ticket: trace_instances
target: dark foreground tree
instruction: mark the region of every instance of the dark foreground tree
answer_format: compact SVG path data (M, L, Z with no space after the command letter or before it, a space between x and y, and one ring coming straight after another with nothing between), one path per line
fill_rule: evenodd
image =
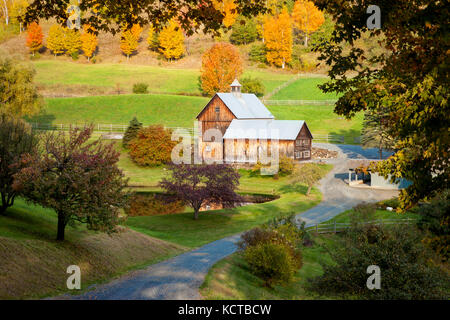
M14 204L14 201L17 193L13 188L14 175L20 171L21 167L21 158L26 155L32 156L36 154L36 148L37 140L31 129L31 127L21 120L9 117L4 114L0 116L0 194L1 198L0 209L0 214L5 213L6 209Z
M239 175L233 167L223 164L199 165L184 165L186 164L176 165L171 164L169 168L171 175L160 182L161 187L171 193L176 194L179 199L189 204L194 210L194 219L198 220L199 211L202 205L213 203L219 203L225 206L232 206L237 202L241 201L241 198L235 191L239 184Z
M363 147L368 148L377 148L379 152L379 158L383 159L382 154L383 150L392 150L395 144L394 140L389 133L389 116L383 109L382 107L377 110L369 110L365 113L364 117L362 133L361 140Z
M145 25L151 24L158 31L173 18L177 18L181 25L188 35L192 35L194 31L201 30L206 33L218 31L226 15L220 11L220 7L216 8L213 0L165 0L161 1L149 0L132 1L102 0L83 0L78 5L82 13L80 21L81 25L88 24L97 30L115 33L119 32L122 25L132 26L136 24ZM42 19L55 18L59 24L65 25L67 21L67 9L71 0L35 0L30 3L22 20L28 23ZM266 12L264 1L235 0L236 8L236 13L249 17Z
M103 231L109 233L114 232L119 220L119 209L125 207L127 200L127 195L124 190L128 184L122 172L117 166L120 154L114 150L113 144L104 144L99 140L89 141L94 127L87 127L83 129L73 127L68 134L61 132L44 134L42 140L42 155L35 157L27 157L22 160L28 165L15 175L14 189L21 192L27 200L47 208L54 209L58 216L57 240L64 240L65 227L70 223L79 222L87 224L89 229Z
M386 109L390 125L387 133L397 141L394 147L396 154L379 164L378 170L386 178L390 175L392 179L403 177L414 183L406 189L401 191L400 197L402 208L408 208L424 198L430 198L449 187L450 179L450 167L448 163L450 146L450 132L448 128L450 118L448 66L450 62L448 32L449 5L446 1L425 0L419 1L402 0L390 1L374 0L369 4L379 6L381 17L381 29L368 29L372 22L371 15L366 13L369 5L368 1L347 1L313 0L319 9L327 11L335 21L335 29L330 40L323 42L316 49L322 53L320 59L328 65L331 80L320 87L326 92L335 92L341 95L336 105L335 112L350 118L360 111ZM369 36L371 41L376 41L381 49L374 52L358 45L358 41L363 35Z

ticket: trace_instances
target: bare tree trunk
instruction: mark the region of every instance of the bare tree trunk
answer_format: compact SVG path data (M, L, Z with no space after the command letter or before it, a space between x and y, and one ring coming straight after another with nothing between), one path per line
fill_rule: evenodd
M3 0L4 7L3 10L5 17L5 22L8 27L9 24L9 17L8 6L6 0Z
M306 191L306 196L309 196L310 192L311 192L312 186L308 186L307 193Z
M65 237L65 231L66 223L64 214L60 212L59 214L58 212L58 218L57 237L56 241L64 241Z
M194 209L194 220L198 220L199 216L199 209Z

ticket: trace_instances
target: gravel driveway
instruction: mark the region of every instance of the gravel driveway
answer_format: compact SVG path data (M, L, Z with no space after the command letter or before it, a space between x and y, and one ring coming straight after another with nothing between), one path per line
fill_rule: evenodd
M117 299L170 299L200 299L198 288L203 282L206 274L213 264L236 251L236 243L240 235L234 235L208 244L200 248L183 254L163 262L150 266L145 269L132 272L107 284L93 287L87 293L77 296L65 295L55 299L102 299L106 300ZM344 145L312 144L320 148L328 148L339 152L339 158L325 161L334 165L333 170L322 180L319 187L323 195L323 201L315 207L297 216L307 222L308 226L331 219L338 214L353 207L357 204L366 201L374 201L391 198L396 195L396 191L386 191L366 189L351 189L344 183L343 178L348 169L347 164L347 159L376 159L379 152L375 149L364 150L360 146Z

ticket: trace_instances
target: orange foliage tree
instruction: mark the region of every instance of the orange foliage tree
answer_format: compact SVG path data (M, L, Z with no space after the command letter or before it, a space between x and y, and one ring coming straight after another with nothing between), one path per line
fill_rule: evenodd
M324 14L316 7L312 1L299 0L295 2L295 3L292 15L293 20L296 27L303 32L305 36L305 40L304 43L306 47L308 44L308 38L310 34L318 29L325 21Z
M242 61L238 51L233 45L226 43L217 43L203 54L202 58L201 79L200 77L202 90L205 94L212 95L217 92L228 92L230 84L232 83L234 79L240 77L243 72Z
M84 31L82 35L81 34L82 48L84 54L88 59L89 62L98 45L98 40L96 35L94 34L95 30L91 27L88 25L84 25L83 29Z
M124 29L122 32L121 38L120 47L123 53L127 56L127 60L129 60L129 56L134 52L137 50L138 44L138 40L136 37L135 33L130 29Z
M184 36L181 27L177 21L174 19L160 32L159 39L160 51L164 56L167 60L175 59L179 59L184 53L185 48L184 47Z
M292 44L293 46L291 19L289 13L285 7L278 16L268 18L265 23L264 28L265 45L267 50L266 58L267 56L267 61L273 65L284 68L286 64L290 62L292 57Z
M44 37L41 26L35 22L32 22L28 27L28 33L26 41L27 48L28 47L33 55L34 56L36 51L38 51L43 45L43 39Z

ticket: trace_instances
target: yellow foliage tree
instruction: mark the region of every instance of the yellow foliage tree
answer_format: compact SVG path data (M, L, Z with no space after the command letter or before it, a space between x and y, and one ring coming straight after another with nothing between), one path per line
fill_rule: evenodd
M184 47L184 36L181 27L177 21L173 19L160 33L159 38L160 47L160 51L166 59L170 60L175 59L179 59L184 53L185 48Z
M64 44L66 51L67 55L71 55L78 52L81 49L82 45L81 37L80 32L76 29L70 29L66 27L65 29L64 27L64 35L65 33L64 40Z
M226 28L231 27L235 22L238 15L237 9L237 5L235 4L234 0L213 0L214 7L221 12L224 16L223 23Z
M82 49L84 53L84 54L88 59L89 62L98 45L98 41L97 37L94 32L95 30L91 27L88 25L84 25L83 29L84 31L82 35L81 34Z
M292 29L290 16L286 8L284 8L279 16L268 18L264 25L264 35L267 52L266 56L269 63L279 67L285 68L286 64L290 62L292 57L292 46L293 42L292 37Z
M129 60L129 56L134 52L137 50L138 44L138 40L135 35L132 31L131 29L124 29L122 32L121 38L120 47L123 53L127 56L127 60Z
M139 24L134 24L131 29L131 31L137 40L139 42L143 29Z
M51 28L50 28L47 40L47 48L52 51L55 56L59 54L64 53L65 47L65 34L63 28L59 25L54 24Z
M13 3L11 12L11 16L13 20L13 21L18 22L18 17L19 17L25 14L26 10L29 5L28 1L26 0L15 0ZM23 29L22 26L22 22L19 22L19 29L21 33Z
M311 33L315 31L323 24L325 20L323 12L316 7L312 1L299 0L295 2L293 11L292 16L295 26L305 34L305 39L304 43L306 47L308 44L308 38Z

